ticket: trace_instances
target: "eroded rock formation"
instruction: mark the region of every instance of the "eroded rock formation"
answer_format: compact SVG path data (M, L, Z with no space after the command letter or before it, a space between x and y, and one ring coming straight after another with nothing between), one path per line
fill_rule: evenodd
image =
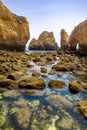
M84 21L75 27L70 36L69 41L69 42L71 49L75 50L78 43L79 47L78 50L80 54L84 54L87 55L87 20Z
M60 33L61 37L60 44L61 42L61 49L65 50L66 49L67 49L69 41L69 37L67 33L63 28Z
M57 48L57 44L54 37L53 32L49 32L45 31L41 33L37 41L34 37L30 43L30 45L29 49L34 50L56 50Z
M20 51L24 50L25 45L27 42L30 36L29 31L29 26L27 21L25 17L14 15L16 14L11 13L9 9L3 5L3 4L0 0L0 49L4 49L17 50L22 50Z

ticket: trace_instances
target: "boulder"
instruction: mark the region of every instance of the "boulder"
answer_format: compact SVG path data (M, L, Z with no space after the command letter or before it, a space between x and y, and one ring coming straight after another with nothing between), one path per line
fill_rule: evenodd
M10 79L5 79L7 78L0 80L0 88L13 89L17 88L18 86L16 82Z
M84 89L81 84L77 81L71 81L69 84L69 89L72 93L76 93L80 91L84 91Z
M29 25L25 17L21 16L18 16L10 12L10 11L6 6L5 7L1 1L0 2L0 49L13 50L23 51L25 49L25 45L27 42L30 36L29 31Z
M18 86L20 87L18 88L22 88L33 89L41 89L45 88L45 84L46 84L44 80L42 78L38 78L33 76L31 77L30 77L23 79L20 81Z
M45 31L41 33L38 39L33 38L30 43L29 49L32 50L56 50L58 48L57 45L57 44L54 37L53 32L49 32Z
M3 95L4 98L15 99L20 97L20 93L16 90L8 90L4 92Z
M70 63L63 61L62 61L58 63L54 65L53 65L52 69L55 69L57 71L73 71L75 67L74 66L72 63L73 62L68 62Z
M51 81L50 79L49 86L50 88L61 89L59 88L64 88L66 86L65 82L58 80L54 80L53 78Z
M43 73L47 73L47 69L45 67L41 67L41 72Z
M69 41L69 37L67 33L63 28L60 33L61 37L60 44L61 42L61 49L63 50L67 49Z
M29 107L28 108L28 103L26 102L27 101L22 99L14 102L13 103L12 105L15 106L11 109L10 109L9 113L11 118L10 117L12 124L13 122L13 126L15 123L16 127L15 125L16 128L25 130L29 128L30 118L31 113Z
M87 55L87 20L84 21L75 27L73 31L71 33L69 40L69 42L71 49L75 50L78 43L79 48L78 49L78 50L80 54L84 54Z
M50 105L51 105L59 109L70 108L72 107L72 103L69 101L64 97L60 95L48 95L50 96L46 97L46 99Z
M87 119L87 100L84 100L80 101L77 105L77 110L81 113L83 117Z

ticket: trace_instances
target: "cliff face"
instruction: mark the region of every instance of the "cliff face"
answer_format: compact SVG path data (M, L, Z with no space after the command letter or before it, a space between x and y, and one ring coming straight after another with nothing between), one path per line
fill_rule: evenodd
M75 50L78 43L79 47L78 49L79 53L84 54L86 54L87 56L87 20L86 20L84 21L75 27L70 36L69 41L69 42L71 49L74 49Z
M14 15L16 14L11 13L9 9L8 8L4 6L2 2L0 2L0 49L5 49L18 50L22 50L20 51L24 50L24 47L30 37L29 30L29 26L27 21L25 17Z
M61 49L65 50L66 49L67 49L69 41L69 37L67 33L63 28L60 33L61 39L60 41L61 45Z
M49 32L45 31L41 33L38 39L34 39L36 38L32 39L32 41L30 43L30 47L28 47L32 50L56 50L57 48L57 42L56 44L55 39L53 33L54 32Z

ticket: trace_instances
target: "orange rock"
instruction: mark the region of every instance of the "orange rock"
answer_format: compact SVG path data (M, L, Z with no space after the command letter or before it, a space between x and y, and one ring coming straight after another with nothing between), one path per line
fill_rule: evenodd
M75 27L70 36L69 41L69 42L71 49L74 49L75 50L78 43L79 45L79 49L78 47L79 53L84 54L86 54L87 56L87 20L84 21Z
M4 6L2 2L0 2L0 49L8 49L17 50L15 49L20 50L24 50L24 47L28 40L30 36L29 31L29 25L25 17L14 15L16 14L11 13L9 9L8 8Z
M30 49L33 50L56 50L57 48L57 44L54 37L53 32L49 32L45 31L41 33L37 41L34 37L30 43Z
M61 45L61 49L65 50L66 49L67 49L69 41L69 37L67 33L64 29L62 29L60 34L61 36L61 40L60 41Z

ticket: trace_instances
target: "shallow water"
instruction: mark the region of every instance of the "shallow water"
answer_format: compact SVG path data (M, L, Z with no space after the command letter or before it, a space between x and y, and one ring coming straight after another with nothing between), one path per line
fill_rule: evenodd
M78 101L85 99L87 99L87 95L81 92L77 94L73 94L69 91L68 87L69 85L69 81L76 79L80 79L80 77L73 76L75 75L71 72L64 72L62 77L58 77L57 74L57 73L51 75L49 73L53 65L54 64L45 66L47 68L47 72L48 76L49 77L45 78L41 76L40 77L44 78L44 79L46 82L46 88L42 90L41 90L36 93L32 95L27 94L23 92L19 89L18 91L20 94L21 95L14 99L12 98L6 99L2 97L2 94L3 92L0 93L0 130L41 130L87 130L87 120L82 117L80 113L76 112L76 105ZM21 125L21 121L19 122L20 126L16 123L16 118L12 118L10 113L16 107L18 108L19 107L14 105L15 100L17 102L20 100L24 100L22 101L27 102L29 111L30 111L29 124L27 127L23 126L23 122ZM51 79L55 79L64 81L66 83L66 87L62 89L52 89L48 87L48 84ZM37 64L31 63L34 65L31 69L31 70L27 71L27 75L31 76L32 74L32 70L36 70L37 72L41 72L40 71L41 66L35 65ZM65 100L65 102L60 102L58 98L58 96L62 96ZM54 99L55 95L57 97ZM21 108L19 104L20 109L21 111ZM21 118L25 118L27 117L23 117ZM25 107L23 106L22 106L23 108ZM14 110L13 113L15 113ZM10 89L9 91L11 91ZM25 123L26 125L26 122Z

